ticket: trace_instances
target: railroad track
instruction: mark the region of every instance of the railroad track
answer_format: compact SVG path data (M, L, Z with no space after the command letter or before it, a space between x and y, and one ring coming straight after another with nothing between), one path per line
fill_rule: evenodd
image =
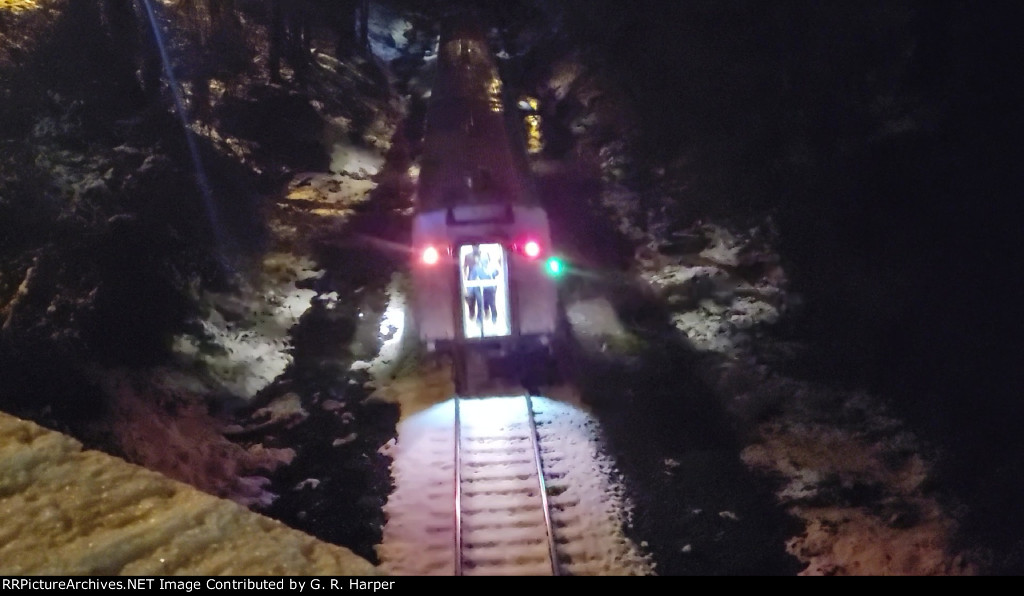
M454 398L455 442L454 571L456 575L492 575L499 574L560 575L560 569L547 491L542 450L539 443L532 397L526 396L478 400Z
M611 463L602 458L595 445L594 420L570 405L545 398L522 396L452 399L409 418L400 425L398 441L390 448L395 488L384 509L388 519L378 550L383 571L394 575L653 575L649 562L621 532L629 511L623 502Z

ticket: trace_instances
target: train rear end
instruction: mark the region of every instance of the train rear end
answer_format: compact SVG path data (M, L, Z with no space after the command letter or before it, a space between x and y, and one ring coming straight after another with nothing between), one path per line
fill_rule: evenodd
M562 264L552 250L546 213L539 207L496 203L453 206L417 214L413 228L414 261L412 271L415 293L413 304L420 339L428 351L451 356L458 393L474 394L499 381L512 381L534 390L557 376L554 358L555 343L562 329L557 283ZM488 274L475 274L474 266L486 261Z

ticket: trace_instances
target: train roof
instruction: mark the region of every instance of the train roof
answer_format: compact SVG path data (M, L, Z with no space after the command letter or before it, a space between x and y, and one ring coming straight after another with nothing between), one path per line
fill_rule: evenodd
M441 24L440 40L441 44L454 39L466 39L487 42L488 37L483 17L474 11L462 10L443 17Z
M486 30L483 26L483 20L479 15L471 12L464 11L445 16L441 21L441 26L440 39L441 43L455 39L470 39L485 42L487 41L487 35Z
M463 11L449 15L442 20L438 67L431 95L428 101L417 195L417 209L427 210L464 204L498 202L518 204L537 204L526 171L525 151L515 134L515 113L506 113L503 85L492 53L483 19L475 13Z

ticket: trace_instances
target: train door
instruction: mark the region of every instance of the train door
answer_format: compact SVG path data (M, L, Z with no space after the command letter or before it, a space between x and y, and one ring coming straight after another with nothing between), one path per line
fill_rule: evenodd
M507 253L501 243L476 243L459 245L458 260L460 267L460 285L462 300L462 318L463 336L468 339L488 338L510 336L512 328L511 324Z

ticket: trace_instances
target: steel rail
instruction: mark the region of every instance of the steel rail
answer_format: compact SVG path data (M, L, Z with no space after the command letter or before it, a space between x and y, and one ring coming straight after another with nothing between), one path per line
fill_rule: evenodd
M462 556L462 529L461 524L462 517L461 462L462 457L461 448L461 428L459 403L461 398L456 394L454 398L454 456L455 460L454 469L454 497L455 501L454 512L454 543L455 562L454 575L459 576L463 575Z
M544 524L548 546L548 552L552 573L556 576L562 575L556 548L554 530L544 471L543 460L531 394L524 394L527 420L534 464L537 474L539 493L544 520ZM460 406L460 398L457 394L453 399L454 415L454 455L455 459L454 474L454 502L454 575L459 576L463 575L464 558L463 553L462 518L462 437Z
M555 545L555 540L544 472L542 457L535 419L532 398L529 392L525 396L531 438L534 454L546 531L548 539L549 554L553 576L560 576L561 572Z

